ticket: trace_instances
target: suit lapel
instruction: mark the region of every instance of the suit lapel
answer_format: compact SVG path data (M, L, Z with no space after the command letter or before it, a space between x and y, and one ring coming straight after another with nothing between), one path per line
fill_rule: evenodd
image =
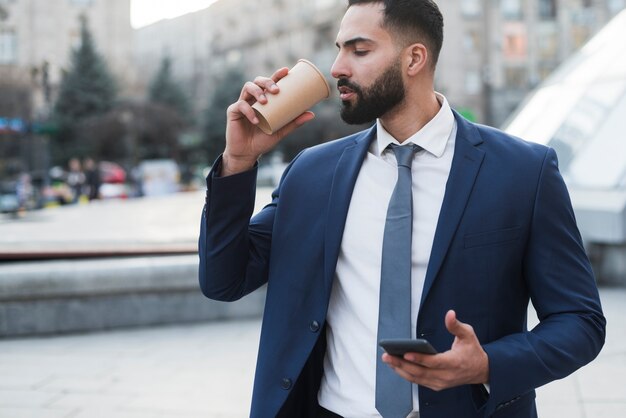
M427 270L420 306L422 306L435 279L440 269L461 219L469 198L478 173L484 157L484 151L476 147L481 143L482 139L474 126L465 120L461 116L454 112L457 123L457 131L453 161L446 187Z
M370 144L376 134L376 124L374 126L355 139L355 143L344 150L336 165L333 177L327 211L328 217L325 233L325 243L324 266L326 289L329 293L333 281L348 210L357 177Z

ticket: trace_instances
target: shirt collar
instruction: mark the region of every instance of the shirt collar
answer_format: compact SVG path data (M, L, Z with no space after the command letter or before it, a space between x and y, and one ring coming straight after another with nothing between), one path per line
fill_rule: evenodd
M443 155L447 141L453 129L455 121L454 116L447 100L442 94L435 92L437 99L441 106L439 112L424 126L405 141L404 143L414 143L438 158ZM390 143L400 144L383 126L379 119L377 119L377 142L376 140L377 149L373 150L376 155L381 156Z

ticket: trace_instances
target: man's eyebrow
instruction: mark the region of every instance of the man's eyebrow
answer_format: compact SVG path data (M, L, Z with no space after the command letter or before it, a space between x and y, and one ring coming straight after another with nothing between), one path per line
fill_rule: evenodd
M372 40L367 38L361 37L356 37L346 41L341 45L339 44L341 43L337 42L336 43L337 48L341 48L341 46L345 47L353 46L355 44L365 42L372 42Z

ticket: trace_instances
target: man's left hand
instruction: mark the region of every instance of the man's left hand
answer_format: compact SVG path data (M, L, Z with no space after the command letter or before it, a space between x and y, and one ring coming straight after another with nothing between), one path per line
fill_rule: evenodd
M487 384L489 379L489 367L488 356L481 346L471 325L463 323L458 320L454 311L450 309L445 316L445 325L449 332L455 336L451 349L439 354L406 353L403 358L392 356L386 353L382 357L383 361L395 370L400 376L409 381L437 391L465 384Z

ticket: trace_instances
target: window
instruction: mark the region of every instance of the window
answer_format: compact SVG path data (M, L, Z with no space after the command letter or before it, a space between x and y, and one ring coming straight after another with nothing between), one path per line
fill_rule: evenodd
M481 15L481 0L461 0L461 11L463 16L470 18L475 18Z
M463 38L463 45L466 52L471 53L478 53L481 49L481 34L476 30L468 30L465 34Z
M17 38L15 32L12 30L0 30L0 64L11 64L17 62Z
M557 8L555 0L539 0L538 5L539 17L543 20L555 20L557 13Z
M521 0L501 0L501 9L502 15L505 19L512 20L521 20L523 16Z
M505 83L508 88L517 89L523 90L528 88L528 74L526 69L522 67L508 67L504 69Z
M527 57L527 46L528 38L526 33L527 29L526 25L520 22L508 22L503 25L503 50L502 50L505 60L510 61L524 61Z
M466 72L465 77L465 92L471 95L475 95L480 93L482 89L482 82L481 75L479 71L470 71L472 70Z
M70 2L73 6L77 6L81 7L86 6L90 6L93 4L94 0L70 0Z

